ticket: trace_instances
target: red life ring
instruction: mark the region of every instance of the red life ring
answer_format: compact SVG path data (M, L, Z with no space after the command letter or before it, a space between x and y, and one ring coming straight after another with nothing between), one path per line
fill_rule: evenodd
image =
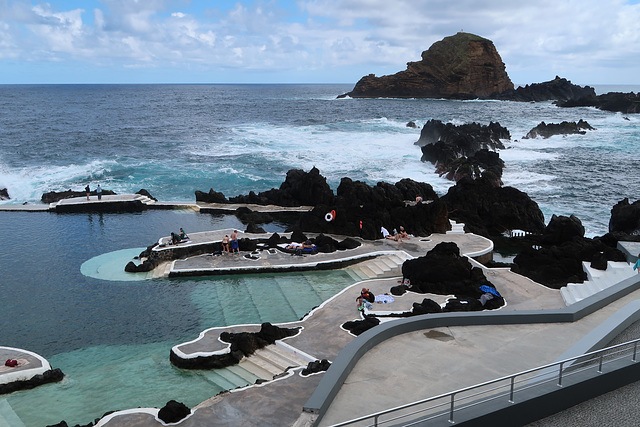
M325 216L325 220L328 222L334 221L336 214L335 210L332 210L332 211L326 214Z

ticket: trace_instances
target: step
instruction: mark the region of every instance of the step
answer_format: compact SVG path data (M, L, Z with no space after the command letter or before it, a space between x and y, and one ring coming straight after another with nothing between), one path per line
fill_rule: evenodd
M269 373L268 379L272 379L276 375L282 373L282 369L272 364L268 361L258 356L257 352L252 355L248 357L248 361L256 365L260 368Z
M259 377L253 373L245 369L239 365L233 365L226 368L232 372L236 375L244 380L249 384L254 384Z
M604 290L611 285L602 277L598 277L588 282L592 284L592 286L596 288L600 291Z
M235 388L248 385L249 384L253 384L256 380L251 381L247 381L244 377L227 368L222 369L216 369L216 373L231 383L235 384Z
M385 264L389 269L393 269L398 267L402 265L402 261L400 261L400 259L396 257L395 259L399 260L397 262L391 259L391 257L387 255L388 256L382 256L376 259Z
M300 365L270 350L269 346L262 349L256 351L253 356L259 357L280 369L280 373L286 371L288 368L300 366Z
M567 287L573 294L575 297L577 301L579 301L591 295L588 292L586 287L582 284L568 284Z
M356 283L364 279L356 273L352 268L345 268L344 270Z
M215 369L213 370L206 370L202 372L202 376L208 379L212 383L213 383L219 387L223 390L231 390L237 388L240 384L235 383L219 373L223 369Z
M566 305L568 306L576 302L577 302L574 295L570 292L567 286L560 288L560 292L563 299Z
M360 278L359 279L358 281L367 280L371 278L370 276L369 276L362 270L360 265L356 265L351 267L351 271Z
M382 274L386 273L392 269L392 267L388 266L385 262L377 258L372 260L369 262L379 268L382 272Z
M598 285L593 281L584 281L583 285L590 296L595 294L601 291L603 289L600 289Z
M365 265L361 264L357 267L364 273L365 277L369 279L374 278L378 275L377 274Z
M379 276L383 274L384 274L384 270L383 270L375 263L371 261L367 261L369 262L364 263L363 267L364 266L368 268L374 273L375 277Z
M291 365L298 366L306 366L310 361L306 358L294 353L288 349L277 345L269 346L269 349L280 356L289 360Z
M267 380L272 380L275 373L265 369L257 364L251 361L251 358L244 357L240 362L238 366L247 371L255 376L260 379Z

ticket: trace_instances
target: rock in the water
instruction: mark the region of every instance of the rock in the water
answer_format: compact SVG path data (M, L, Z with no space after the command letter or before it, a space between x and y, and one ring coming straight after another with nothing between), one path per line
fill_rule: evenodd
M602 110L616 112L620 112L626 114L640 113L640 92L636 94L632 92L628 93L612 92L596 96L595 93L589 94L577 99L571 99L564 102L558 102L557 105L561 107L583 107L588 106L595 107Z
M494 149L504 149L501 139L510 139L510 132L498 123L492 122L487 126L474 123L457 126L450 123L445 124L438 120L429 120L422 129L420 138L415 144L421 146L422 154L421 160L430 162L436 165L436 172L450 179L457 181L465 177L477 179L485 172L490 172L496 184L501 185L501 179L504 163Z
M195 191L195 197L197 202L212 203L227 203L229 202L223 193L214 191L211 187L208 193L203 192L198 190Z
M493 43L489 40L473 34L459 32L432 45L428 50L423 52L421 61L408 63L406 70L392 75L377 77L371 74L360 79L352 91L344 95L356 98L374 98L381 97L404 98L435 98L464 99L485 98L494 93L501 93L514 87L506 72L504 64Z
M577 100L586 97L588 98L595 97L595 91L592 87L586 86L582 87L577 85L572 84L569 80L556 76L554 80L545 82L532 84L505 91L501 93L492 95L492 98L506 100L526 102L557 101Z
M176 423L181 420L190 415L191 411L187 406L180 402L174 400L170 400L164 407L159 410L158 414L158 418L165 423Z
M320 174L318 169L314 167L308 173L299 169L292 169L288 171L285 180L281 185L279 189L273 189L257 194L250 192L249 195L233 197L228 200L233 203L250 203L264 205L273 204L279 206L286 206L290 207L299 206L314 206L333 203L335 197L325 178Z
M2 188L4 189L0 189L0 200L9 200L10 198L10 197L6 188Z
M544 121L528 132L522 139L537 138L539 137L544 138L548 138L555 135L585 134L587 130L595 130L589 123L581 119L577 122L570 122L564 121L559 124L550 123L546 124Z

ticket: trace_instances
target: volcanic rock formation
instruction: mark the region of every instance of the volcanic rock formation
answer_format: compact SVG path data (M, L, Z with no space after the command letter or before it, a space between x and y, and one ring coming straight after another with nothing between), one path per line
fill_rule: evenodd
M393 75L378 77L372 74L364 77L357 83L352 91L342 96L350 96L354 98L388 97L397 98L433 98L466 99L485 98L495 93L501 93L514 87L506 72L504 64L493 43L489 40L469 33L460 32L433 44L428 50L423 52L421 61L407 63L407 69Z
M595 91L592 87L586 86L582 87L571 83L569 80L556 76L553 80L545 82L532 84L505 91L501 93L492 94L491 98L513 101L530 102L537 102L554 100L564 102L564 101L595 97Z
M517 229L540 234L545 228L544 216L537 204L525 193L512 187L499 187L487 178L483 177L475 180L464 178L448 190L448 193L439 199L448 205L450 218L465 224L465 231L474 233L488 237L499 235L505 231Z
M581 134L586 134L586 130L596 130L589 123L581 119L577 122L570 122L564 121L559 124L552 123L546 124L544 121L529 131L523 139L535 138L539 137L546 138L556 135Z
M632 92L628 93L612 92L596 96L595 93L591 94L587 94L579 98L573 98L565 101L556 103L559 107L578 107L591 106L606 111L619 112L627 114L636 113L640 113L640 92L636 94Z
M501 179L504 163L496 152L488 150L505 149L500 139L510 139L510 132L498 123L491 122L488 126L473 123L457 126L451 123L444 124L439 120L429 120L423 128L419 139L415 144L420 146L423 154L421 160L430 162L436 165L436 172L458 182L463 177L479 178L486 171L492 173L488 177L498 185L502 185Z

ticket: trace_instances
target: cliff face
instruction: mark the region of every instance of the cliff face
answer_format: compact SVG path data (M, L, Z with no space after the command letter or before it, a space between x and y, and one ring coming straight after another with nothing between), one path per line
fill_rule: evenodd
M462 99L485 98L492 94L512 90L514 86L506 73L505 66L492 42L476 35L461 32L435 43L426 51L422 52L422 60L418 62L408 62L406 70L393 75L378 77L371 75L362 78L348 95L355 98L383 97L406 98L443 98Z

